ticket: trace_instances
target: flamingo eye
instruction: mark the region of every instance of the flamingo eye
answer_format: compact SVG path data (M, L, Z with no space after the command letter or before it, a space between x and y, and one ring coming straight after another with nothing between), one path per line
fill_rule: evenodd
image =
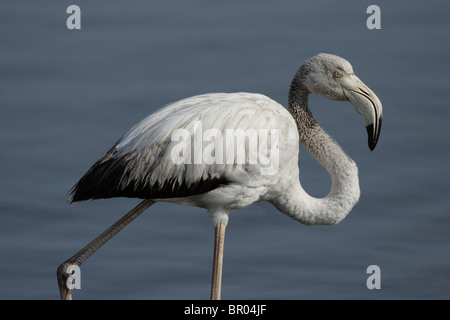
M336 70L337 71L334 71L333 75L335 76L333 77L340 78L343 76L343 73L340 71Z

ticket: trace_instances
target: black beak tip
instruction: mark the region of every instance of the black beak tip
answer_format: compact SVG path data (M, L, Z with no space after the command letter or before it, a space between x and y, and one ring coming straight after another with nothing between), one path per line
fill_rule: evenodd
M374 132L374 128L373 124L371 124L366 127L366 128L368 136L368 144L370 151L372 151L374 150L378 140L378 136L376 132Z
M382 121L382 116L380 115L375 125L371 124L366 127L368 135L368 142L369 148L371 151L375 149L375 147L377 144L379 137L381 129Z

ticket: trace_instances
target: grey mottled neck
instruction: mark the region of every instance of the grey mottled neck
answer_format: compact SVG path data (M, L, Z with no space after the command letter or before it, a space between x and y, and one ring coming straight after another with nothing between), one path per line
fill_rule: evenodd
M322 212L326 216L327 206L329 209L338 207L342 209L346 208L337 216L345 216L354 204L359 199L359 192L358 171L356 165L345 153L333 139L321 128L313 117L308 105L308 99L309 93L305 86L301 83L301 77L297 77L293 80L289 94L289 110L293 117L297 125L300 141L305 148L328 172L332 179L332 187L330 192L326 198L317 200Z
M302 66L297 72L294 78L291 83L288 98L288 104L290 112L296 120L300 117L299 111L302 110L306 112L309 116L307 120L311 121L307 123L311 126L317 124L312 115L309 109L308 104L308 100L309 92L303 84L303 79L305 76L305 72Z
M301 185L299 180L293 182L285 194L271 201L278 209L299 222L310 225L329 224L334 224L339 222L347 215L358 200L360 193L357 168L355 163L346 155L338 145L318 124L313 117L308 105L309 92L302 82L307 71L306 67L302 66L297 73L291 84L288 103L290 112L296 122L301 143L314 158L327 170L331 177L332 183L331 190L325 198L315 198L308 195Z
M314 118L309 108L308 101L309 93L306 87L302 83L303 73L301 68L297 73L291 84L288 99L288 109L296 122L301 143L313 156L320 163L324 166L323 159L324 155L317 150L319 144L323 144L325 141L320 141L316 141L317 134L326 136L332 141L326 141L327 142L331 142L335 144L320 127Z

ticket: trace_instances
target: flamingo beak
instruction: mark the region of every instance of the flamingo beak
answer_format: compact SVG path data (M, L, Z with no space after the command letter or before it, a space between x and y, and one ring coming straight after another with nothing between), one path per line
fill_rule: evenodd
M368 143L370 150L373 150L377 144L380 133L382 120L382 105L380 101L373 91L366 86L356 75L352 74L340 79L345 95L354 108L362 117L366 127L368 135Z

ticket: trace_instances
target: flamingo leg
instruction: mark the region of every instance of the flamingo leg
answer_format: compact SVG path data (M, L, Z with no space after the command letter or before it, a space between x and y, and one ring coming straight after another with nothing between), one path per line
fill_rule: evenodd
M60 293L62 300L72 300L71 276L73 275L75 268L77 268L87 259L108 241L144 211L154 203L154 201L146 199L144 200L105 231L81 250L59 266L57 270L57 276Z
M215 226L214 256L213 265L212 279L211 294L211 300L220 300L221 298L222 269L223 261L223 255L224 241L226 226L225 224L219 224Z

